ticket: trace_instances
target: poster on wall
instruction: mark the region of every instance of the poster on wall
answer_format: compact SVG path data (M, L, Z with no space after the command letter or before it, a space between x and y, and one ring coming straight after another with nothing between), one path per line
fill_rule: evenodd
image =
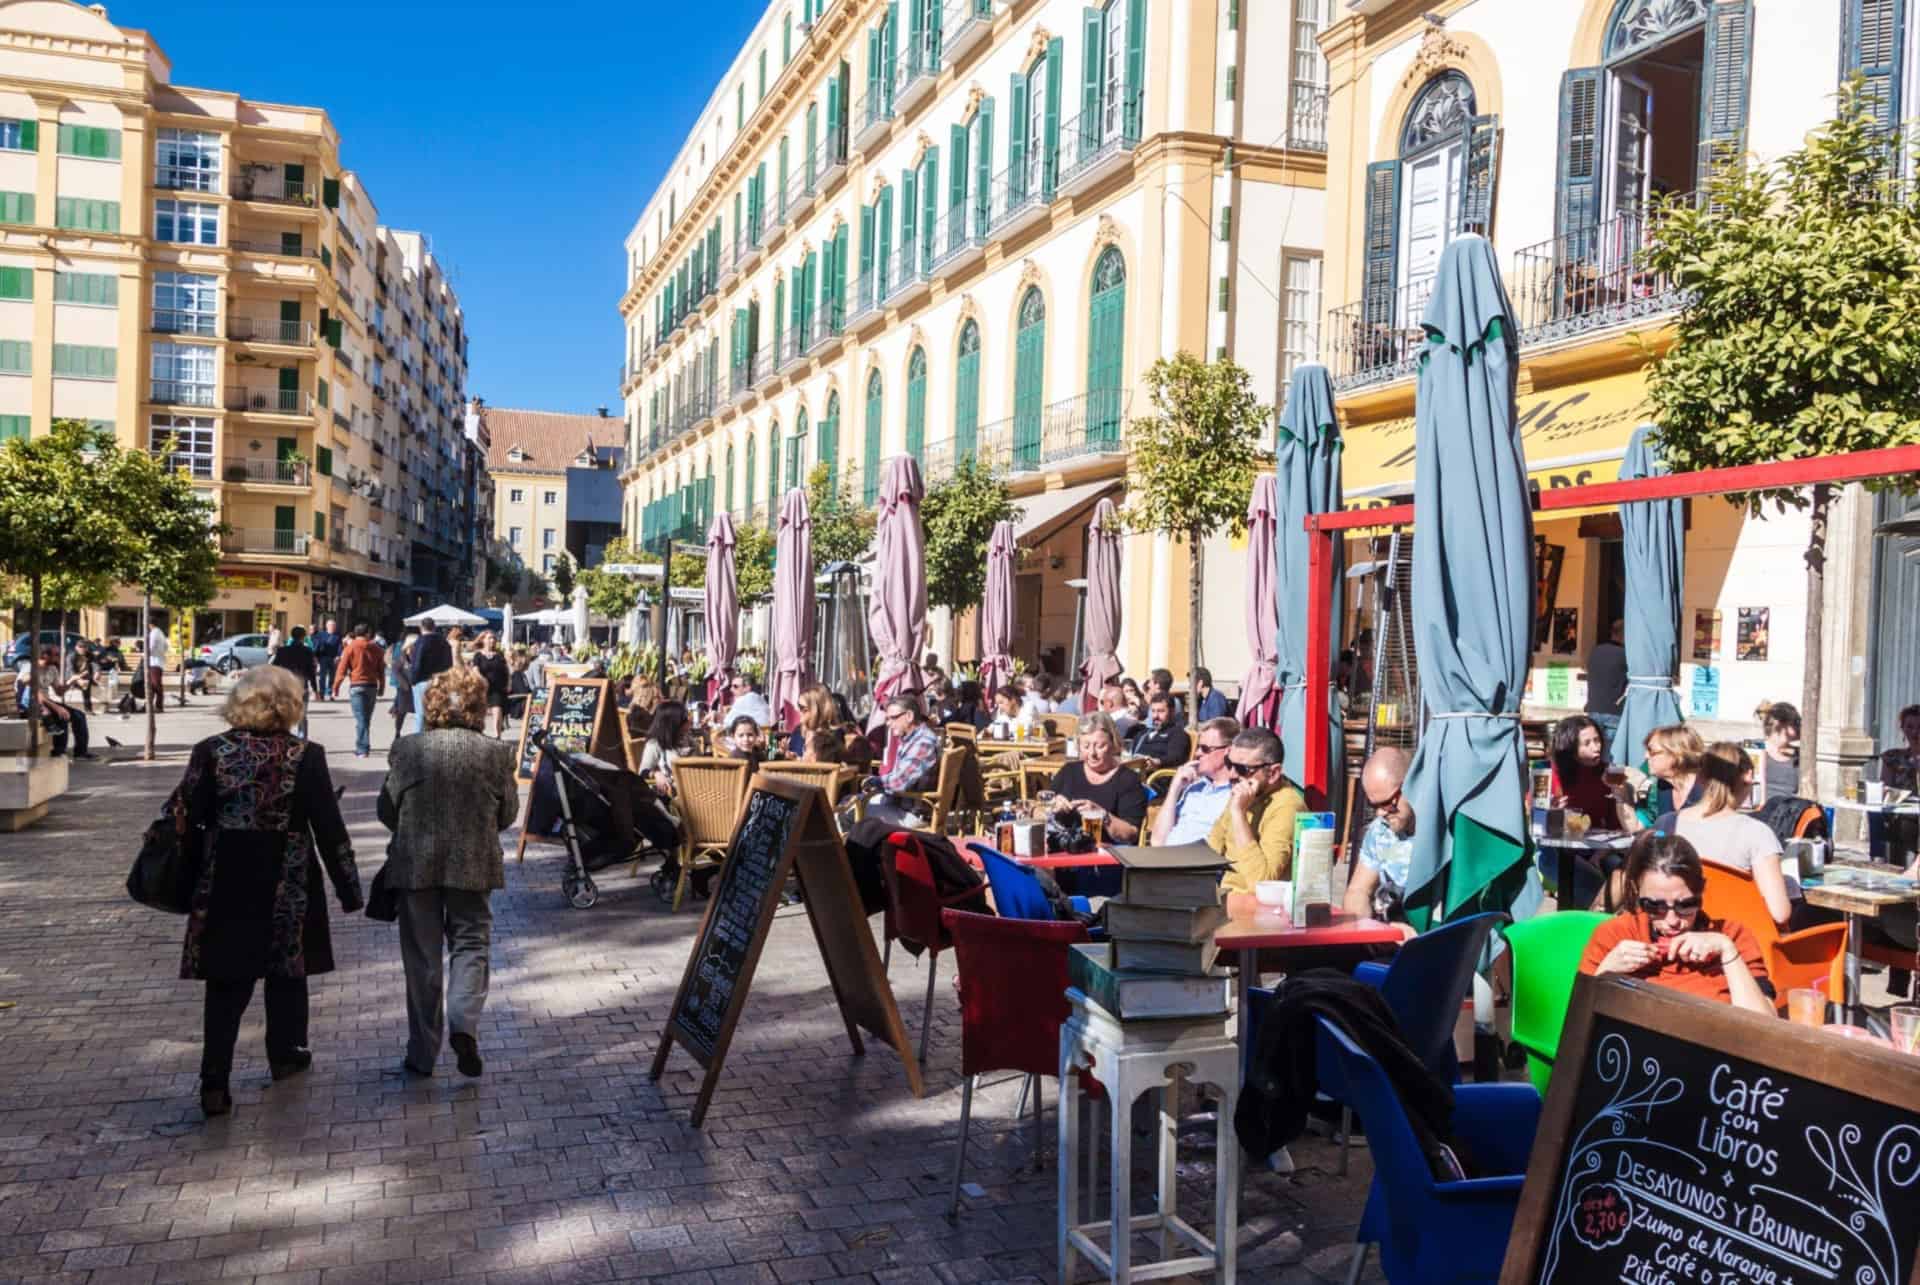
M1547 544L1544 536L1535 535L1536 602L1535 611L1535 650L1546 649L1551 628L1553 605L1557 596L1565 552L1565 546Z
M1703 609L1695 610L1692 652L1692 660L1709 664L1718 656L1721 642L1722 614L1718 609Z
M1702 718L1717 718L1719 709L1719 678L1717 669L1711 666L1701 665L1693 668L1689 694L1689 717Z
M1579 623L1579 612L1577 607L1560 607L1553 610L1551 620L1551 652L1556 655L1575 655L1578 649Z
M1563 708L1570 706L1570 681L1571 667L1565 664L1549 664L1545 669L1545 705Z
M1768 643L1770 607L1743 608L1738 609L1736 647L1736 658L1740 661L1764 661L1768 659Z

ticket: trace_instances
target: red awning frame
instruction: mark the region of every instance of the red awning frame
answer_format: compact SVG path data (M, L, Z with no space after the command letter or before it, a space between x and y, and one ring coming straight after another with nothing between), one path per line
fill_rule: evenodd
M1535 494L1536 513L1615 504L1801 487L1824 483L1846 483L1920 471L1920 446L1904 446L1799 460L1783 461L1547 490ZM1413 524L1414 505L1401 504L1307 515L1302 522L1308 536L1308 609L1305 688L1309 691L1326 691L1330 682L1331 577L1335 540L1349 530ZM1329 751L1326 719L1307 718L1303 784L1329 798L1326 776Z

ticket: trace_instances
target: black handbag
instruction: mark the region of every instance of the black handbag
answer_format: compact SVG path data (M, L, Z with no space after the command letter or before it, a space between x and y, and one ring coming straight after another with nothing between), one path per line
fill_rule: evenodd
M368 919L390 923L397 922L400 906L400 891L390 886L387 878L392 863L384 864L373 877L368 887L365 910Z
M171 817L163 816L148 827L126 884L129 896L136 903L173 914L185 914L190 911L194 889L200 873L197 838L199 832L194 829L188 842L182 842Z

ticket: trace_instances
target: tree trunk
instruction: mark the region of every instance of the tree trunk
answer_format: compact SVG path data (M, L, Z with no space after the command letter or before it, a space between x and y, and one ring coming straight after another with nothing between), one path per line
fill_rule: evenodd
M1823 665L1825 547L1832 485L1821 482L1813 487L1808 547L1805 555L1806 573L1806 602L1803 651L1802 731L1799 754L1799 791L1803 798L1818 799L1817 762Z
M1188 533L1192 564L1189 591L1189 641L1188 682L1191 687L1193 673L1202 665L1201 632L1202 628L1204 565L1203 534L1194 529Z
M146 726L143 759L150 762L156 758L157 724L157 704L161 698L160 683L154 679L151 652L142 651L139 663L148 671L142 675L146 694L145 705L145 718ZM149 593L143 597L141 624L143 645L150 645L152 625L150 615L151 598Z
M38 707L39 678L39 634L42 606L42 576L36 572L31 578L31 607L28 629L27 653L29 660L28 689L25 706L29 725L29 759L38 757L42 727Z

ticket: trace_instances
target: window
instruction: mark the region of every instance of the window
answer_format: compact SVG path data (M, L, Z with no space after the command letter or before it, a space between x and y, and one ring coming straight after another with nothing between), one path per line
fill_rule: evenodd
M1046 79L1049 60L1044 57L1035 62L1026 75L1025 85L1026 113L1024 124L1026 148L1023 190L1030 195L1041 191L1044 177L1043 157L1046 137Z
M153 385L150 401L198 406L214 405L215 363L216 349L205 346L155 342L152 349L151 370Z
M1290 140L1294 146L1326 148L1326 102L1329 79L1326 61L1318 37L1331 20L1330 6L1333 0L1293 0Z
M509 492L509 502L516 504L523 503L525 498L525 491L521 488L511 488Z
M954 456L956 460L973 455L976 449L979 419L980 365L980 337L978 324L971 317L962 325L957 346Z
M553 490L548 490L543 492L543 504L548 505L554 505L558 503L558 492Z
M541 532L541 548L550 549L554 547L556 542L556 530L552 528L544 528Z
M1322 259L1319 255L1289 253L1283 255L1283 303L1282 344L1280 377L1283 384L1288 383L1296 366L1319 361L1318 335L1321 297Z
M119 160L121 153L121 130L115 129L62 123L58 127L58 151L60 155L97 159Z
M769 424L767 457L768 475L768 514L770 530L777 528L780 493L780 451L781 431L777 420Z
M742 492L743 508L751 505L755 486L756 460L756 441L750 428L749 430L744 451L744 472Z
M865 432L865 446L862 471L862 494L864 503L871 507L877 500L881 468L883 425L883 383L878 370L870 374L866 391Z
M543 573L550 574L554 569L556 561L555 554L543 554L541 568Z
M221 306L221 288L219 280L190 273L154 273L154 328L163 334L213 334L213 324Z
M157 131L155 144L156 188L215 192L218 186L220 158L220 136L216 133L163 128Z
M1041 448L1045 343L1045 302L1038 287L1030 287L1020 303L1017 324L1014 393L1013 466L1017 471L1038 468L1041 458Z
M33 285L34 273L33 269L24 267L0 267L0 299L30 300L33 296Z
M33 224L35 216L35 199L33 194L29 192L0 191L0 223L23 224Z
M18 119L0 119L0 150L12 150L37 151L37 121Z
M118 277L112 274L56 271L54 280L56 301L98 307L117 307Z
M910 357L908 366L906 452L924 467L927 376L927 362L924 349L916 346Z
M1125 289L1126 279L1124 257L1117 246L1109 246L1098 256L1093 275L1089 310L1086 442L1090 448L1113 449L1119 446L1123 405Z
M31 418L26 415L0 415L0 443L13 438L27 439L30 435Z
M63 377L110 381L115 378L117 350L111 347L76 345L57 343L53 345L53 375Z
M151 417L149 427L149 450L166 458L175 468L183 468L194 478L211 479L214 474L214 434L213 419L205 417L157 414Z
M508 542L511 548L518 550L523 542L523 528L516 526L509 528Z
M164 242L210 245L218 245L218 207L211 204L162 199L155 202L154 238Z
M22 340L0 340L0 374L12 374L27 375L31 374L31 342Z
M120 231L120 208L118 202L65 197L58 197L56 201L56 226L63 229L115 233Z

